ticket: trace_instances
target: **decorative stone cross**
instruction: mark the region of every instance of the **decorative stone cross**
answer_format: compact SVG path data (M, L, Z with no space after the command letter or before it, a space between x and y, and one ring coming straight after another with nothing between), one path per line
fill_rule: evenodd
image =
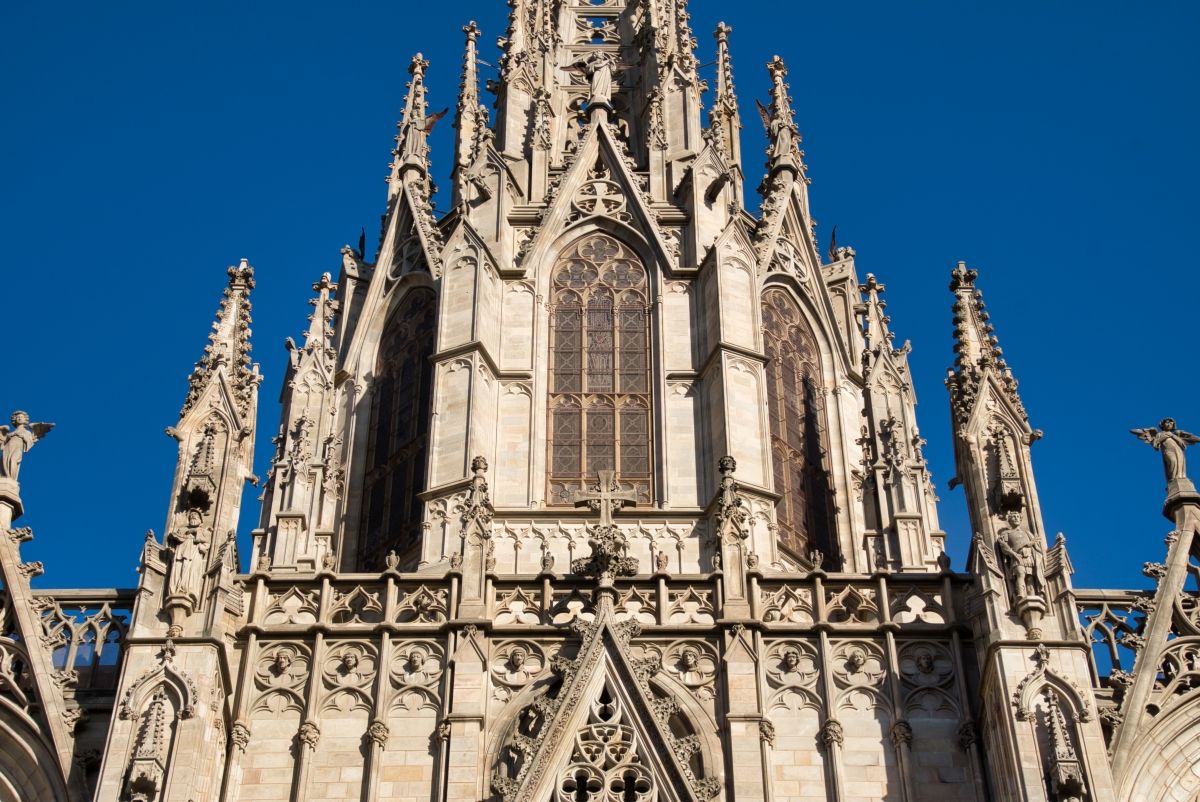
M579 507L586 506L600 513L600 527L608 527L613 525L613 513L626 506L634 506L637 502L636 492L631 490L622 490L616 481L614 471L601 469L598 473L598 482L592 489L576 492L574 496L574 506Z

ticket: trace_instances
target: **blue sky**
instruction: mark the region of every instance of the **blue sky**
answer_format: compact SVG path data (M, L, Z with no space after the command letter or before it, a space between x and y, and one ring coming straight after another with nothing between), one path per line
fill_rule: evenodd
M953 466L943 371L951 363L949 269L961 258L981 271L979 282L1033 422L1047 436L1033 448L1046 528L1067 533L1078 586L1141 586L1140 565L1163 556L1162 473L1158 456L1126 432L1174 414L1183 428L1199 432L1196 302L1190 284L1200 181L1197 4L1093 2L727 3L691 2L702 62L712 61L711 31L719 19L730 24L751 197L759 177L762 137L752 105L770 86L763 65L775 53L787 61L812 180L811 197L823 244L836 223L839 243L856 247L861 277L871 271L886 283L896 337L911 340L921 420L956 568L971 538L961 492L945 489ZM165 521L176 449L162 429L174 423L225 281L224 268L246 255L256 268L254 345L263 370L256 471L265 475L284 361L283 337L303 332L311 281L339 266L338 248L365 227L373 251L391 143L412 52L430 59L431 107L454 106L464 22L474 17L484 30L482 58L494 63L507 12L503 0L473 0L453 4L264 2L52 4L15 0L0 7L0 247L5 283L5 378L0 384L0 412L20 407L59 426L29 457L22 475L26 518L38 537L23 553L48 565L40 586L133 586L143 533ZM434 133L434 167L443 186L450 166L449 124ZM257 525L253 488L243 504L242 533Z

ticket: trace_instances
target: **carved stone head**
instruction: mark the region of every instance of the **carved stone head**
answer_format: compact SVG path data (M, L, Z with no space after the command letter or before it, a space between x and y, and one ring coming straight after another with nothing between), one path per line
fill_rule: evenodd
M517 646L510 653L507 662L511 671L517 671L522 670L527 660L527 652L523 647Z
M934 670L934 657L929 651L922 651L915 656L915 664L918 670L923 674L931 674Z
M344 655L341 660L341 665L343 670L348 673L353 672L356 670L359 664L359 658L357 654L351 652Z
M783 665L786 671L791 672L796 671L800 664L800 654L797 649L791 648L785 651L783 655Z
M203 515L201 511L195 508L191 508L186 511L187 526L190 528L197 528L201 526L203 522Z
M11 415L10 420L12 427L18 427L28 425L30 421L28 413L22 410L16 410Z
M695 671L699 664L699 652L694 648L689 647L684 649L681 655L681 662L685 671Z
M850 651L847 657L848 666L851 673L855 673L861 670L865 665L867 661L867 654L861 649L856 648Z
M410 672L417 672L422 670L427 660L427 655L423 649L415 647L410 652L407 659L407 666Z
M284 649L277 652L272 667L275 673L280 676L288 672L289 669L294 661L294 655L288 650Z
M1159 428L1164 431L1174 431L1176 428L1176 421L1172 418L1168 417L1161 420L1159 424Z
M1019 527L1023 522L1023 516L1020 510L1010 510L1005 514L1005 519L1009 526L1013 528Z

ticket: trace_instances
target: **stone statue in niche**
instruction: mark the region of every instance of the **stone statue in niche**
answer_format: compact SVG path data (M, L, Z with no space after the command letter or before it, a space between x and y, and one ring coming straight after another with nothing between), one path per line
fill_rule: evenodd
M1192 490L1191 483L1187 476L1185 449L1189 446L1200 442L1200 437L1178 429L1174 418L1165 418L1159 422L1159 428L1131 429L1131 433L1151 446L1162 454L1165 475L1168 483L1168 494L1175 490Z
M204 537L203 516L198 509L189 509L186 513L186 526L182 529L168 533L167 542L172 554L171 567L167 585L167 596L190 599L194 605L199 595L205 570L205 560L209 547L208 539Z
M1005 517L1007 526L1000 530L997 542L997 547L1004 560L1013 595L1013 610L1024 622L1029 640L1041 640L1040 622L1046 610L1045 550L1042 541L1025 526L1022 511L1010 510Z
M12 413L10 420L11 425L0 425L0 437L2 441L3 456L0 460L0 477L16 481L24 455L28 451L53 428L54 423L31 423L28 414L19 410Z
M1044 550L1039 538L1032 534L1024 525L1022 512L1013 509L1006 514L1007 527L1000 530L998 542L998 549L1004 557L1018 598L1031 597L1043 597L1045 592L1044 561Z

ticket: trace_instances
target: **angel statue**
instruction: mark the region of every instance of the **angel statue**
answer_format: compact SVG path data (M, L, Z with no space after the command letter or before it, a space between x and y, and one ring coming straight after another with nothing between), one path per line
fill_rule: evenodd
M596 52L586 56L582 57L571 64L571 68L582 72L590 78L590 92L588 100L589 106L602 105L607 106L611 105L615 73L623 71L624 67L619 67L614 56L605 52Z
M54 423L31 423L27 412L18 410L11 414L11 426L0 425L0 437L2 441L3 458L0 462L0 478L8 478L16 482L24 454L28 451L53 428Z
M1131 429L1131 433L1162 453L1165 474L1168 484L1179 481L1187 482L1185 450L1189 445L1200 443L1200 438L1196 435L1177 429L1175 419L1165 418L1159 422L1159 428Z

